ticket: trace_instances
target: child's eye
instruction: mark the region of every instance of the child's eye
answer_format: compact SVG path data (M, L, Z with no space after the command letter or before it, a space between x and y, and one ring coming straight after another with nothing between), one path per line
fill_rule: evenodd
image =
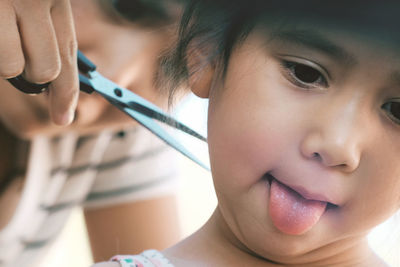
M383 103L382 107L389 116L395 123L400 124L400 102L388 102L384 104Z
M282 65L288 75L289 80L297 86L308 89L319 87L323 87L324 88L328 87L328 83L321 69L321 71L317 69L317 66L311 66L307 64L286 60L282 60Z

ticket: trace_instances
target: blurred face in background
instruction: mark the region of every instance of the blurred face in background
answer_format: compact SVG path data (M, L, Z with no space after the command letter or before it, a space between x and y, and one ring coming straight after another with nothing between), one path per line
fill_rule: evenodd
M166 106L166 97L161 95L153 83L160 53L168 47L173 31L172 26L168 23L149 25L133 22L125 18L115 9L111 6L111 1L100 1L96 0L86 1L72 0L71 2L74 14L79 48L85 55L97 65L100 73L122 86L140 95L161 106ZM132 120L110 105L99 96L81 93L75 124L94 125L98 124L101 126L109 124L114 125L132 123ZM178 6L174 6L174 11L177 15L179 11Z

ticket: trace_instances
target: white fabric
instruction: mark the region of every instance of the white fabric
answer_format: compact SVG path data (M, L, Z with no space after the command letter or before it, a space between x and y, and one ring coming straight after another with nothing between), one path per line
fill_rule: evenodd
M153 198L163 194L170 194L174 192L177 179L176 166L174 165L176 153L146 130L141 128L127 130L123 136L107 130L95 136L79 138L75 133L69 133L59 138L50 139L45 137L38 137L33 140L31 145L24 189L15 214L6 227L0 230L0 267L26 266L33 267L45 252L56 235L60 232L66 221L72 208L79 204L92 208L96 208L149 198Z

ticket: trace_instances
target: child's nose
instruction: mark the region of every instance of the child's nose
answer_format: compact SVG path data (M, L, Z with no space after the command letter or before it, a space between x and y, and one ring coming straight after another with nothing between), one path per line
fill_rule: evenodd
M355 143L351 140L347 138L345 139L339 136L335 136L333 132L324 135L315 133L314 133L307 136L303 141L301 149L302 154L306 157L310 159L318 161L325 166L330 167L334 167L343 171L347 172L351 172L355 170L358 166L360 162L360 154Z
M364 134L365 128L360 120L359 112L355 109L344 110L340 108L322 111L323 114L319 116L317 115L315 119L310 120L310 124L300 146L302 155L309 159L317 161L327 167L333 167L345 172L352 172L357 169L360 163L362 139Z

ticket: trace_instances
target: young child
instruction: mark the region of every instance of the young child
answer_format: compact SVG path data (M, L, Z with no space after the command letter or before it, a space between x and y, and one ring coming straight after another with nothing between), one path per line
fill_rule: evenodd
M397 50L399 2L355 2L349 3L309 1L233 1L213 0L209 1L192 1L184 14L177 48L167 63L167 72L173 79L173 85L188 85L197 96L209 98L208 139L213 178L218 200L218 206L209 221L190 237L163 252L147 251L137 256L118 256L112 259L118 262L102 263L94 266L380 266L387 266L368 246L366 237L370 230L394 214L400 206L400 54Z

